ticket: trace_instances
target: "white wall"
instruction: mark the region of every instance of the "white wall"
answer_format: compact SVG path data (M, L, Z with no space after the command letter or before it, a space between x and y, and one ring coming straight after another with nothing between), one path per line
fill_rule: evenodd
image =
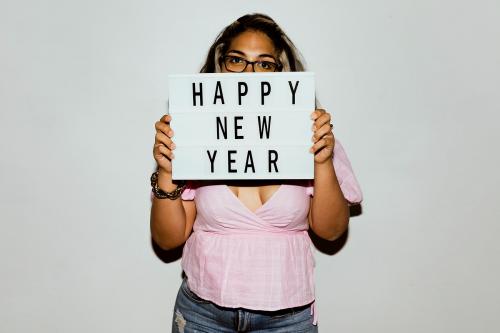
M334 256L318 252L316 274L320 331L325 332L498 332L500 266L498 262L500 222L499 196L500 46L500 4L496 1L409 0L304 2L266 1L230 2L96 0L80 1L47 0L43 1L2 1L0 5L0 277L0 332L169 332L175 296L181 281L179 260L165 264L151 248L149 230L149 176L153 167L152 148L155 122L165 112L168 73L196 73L216 33L240 15L254 11L269 13L291 37L305 56L310 70L316 72L319 99L334 116L337 136L346 148L365 194L362 215L352 218L347 243Z

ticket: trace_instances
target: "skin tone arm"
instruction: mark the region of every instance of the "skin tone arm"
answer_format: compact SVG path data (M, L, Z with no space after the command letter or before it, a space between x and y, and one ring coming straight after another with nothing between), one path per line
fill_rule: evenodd
M311 201L311 206L309 214L309 224L312 230L320 237L332 241L338 238L346 231L349 220L349 212L348 203L342 193L333 165L332 159L335 140L330 123L331 117L329 113L324 110L318 109L313 112L311 117L314 121L313 128L313 145L310 151L315 154L314 161L314 174L315 176L314 195Z
M150 220L150 225L152 238L162 249L167 250L172 249L181 245L185 242L191 233L196 215L196 208L193 201L184 201L179 198L174 200L166 199L159 199L154 196L152 204ZM172 141L173 131L170 127L169 123L171 119L171 115L165 115L155 124L156 132L153 154L158 166L159 175L158 178L158 185L164 192L171 192L177 187L172 181L172 166L171 161L173 157L173 150L175 146Z

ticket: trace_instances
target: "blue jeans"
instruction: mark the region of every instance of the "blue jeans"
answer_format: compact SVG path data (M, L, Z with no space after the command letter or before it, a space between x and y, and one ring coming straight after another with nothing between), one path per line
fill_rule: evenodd
M317 333L318 329L317 325L313 325L313 317L311 314L311 304L295 308L273 311L266 311L252 310L240 308L233 308L221 307L207 300L202 299L189 289L186 278L184 278L177 295L172 323L172 333L192 333L196 332L205 333L247 332L258 333Z

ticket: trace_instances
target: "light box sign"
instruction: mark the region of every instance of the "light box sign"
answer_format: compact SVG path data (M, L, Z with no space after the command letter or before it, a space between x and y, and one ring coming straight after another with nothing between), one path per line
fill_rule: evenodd
M174 180L239 179L314 179L314 155L308 151L312 144L312 121L309 116L315 110L315 91L314 72L281 72L279 73L224 73L169 76L169 112L172 117L171 126L174 132L173 140L176 145L172 167Z

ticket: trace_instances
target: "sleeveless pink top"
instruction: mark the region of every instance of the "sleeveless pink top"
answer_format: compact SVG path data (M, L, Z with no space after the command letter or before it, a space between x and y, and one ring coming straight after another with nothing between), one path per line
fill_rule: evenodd
M254 212L247 208L226 185L197 186L192 182L182 194L182 200L195 200L197 214L192 233L184 246L181 265L188 278L189 288L199 296L224 307L243 308L269 311L305 305L315 301L314 269L315 263L312 243L308 234L308 215L313 188L312 180L281 185L268 201ZM362 195L348 159L338 140L335 145L333 161L339 183L345 197L351 203L361 202ZM312 313L317 324L317 312L313 302Z

